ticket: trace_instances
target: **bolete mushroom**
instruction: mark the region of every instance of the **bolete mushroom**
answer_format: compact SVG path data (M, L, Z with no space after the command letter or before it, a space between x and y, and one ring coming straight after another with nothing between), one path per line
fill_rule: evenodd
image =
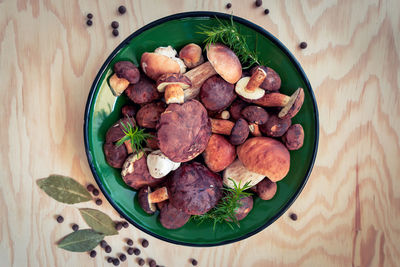
M163 181L165 179L156 179L151 176L148 169L147 164L146 155L142 150L141 152L132 154L128 157L124 163L122 168L121 175L125 183L129 186L137 190L144 186L155 186Z
M177 103L178 104L184 103L184 90L191 86L191 81L185 76L179 73L167 73L160 76L157 81L157 89L160 93L165 91L164 97L167 104Z
M282 140L285 144L288 149L291 150L296 150L300 149L303 145L304 139L304 132L303 127L299 124L295 124L291 126L290 126L286 133L285 134L282 138Z
M259 87L267 91L271 92L275 91L279 91L279 90L281 86L281 81L280 77L276 71L275 71L271 68L264 66L256 66L252 68L250 73L252 74L256 72L258 68L259 68L263 69L266 73L266 77L263 82L259 85Z
M149 194L152 192L150 186L145 186L141 188L138 193L138 200L139 204L146 213L151 215L152 213L153 215L156 210L156 205L149 200Z
M219 172L223 170L228 166L235 160L236 156L236 152L235 147L226 140L223 136L216 134L212 134L210 138L206 148L203 153L203 157L205 163L209 169L215 172Z
M278 117L283 119L292 118L298 113L301 108L304 101L304 91L302 88L298 88L293 94L290 98L287 104L283 107L281 111L279 112Z
M122 94L128 87L130 83L129 82L129 81L123 78L118 78L117 74L114 73L109 79L109 85L112 92L114 96L118 96Z
M243 118L239 118L236 122L232 130L229 141L233 145L239 145L244 143L248 136L250 131L248 123Z
M240 206L234 211L236 219L239 221L244 219L249 213L252 210L253 206L253 200L252 196L246 196L248 197L244 197L239 200L239 204Z
M216 75L209 78L205 81L201 87L200 92L200 100L203 104L207 110L214 112L219 112L223 110L229 106L236 98L236 94L234 90L234 85L227 82L219 76Z
M191 215L188 214L178 209L173 205L169 202L166 203L166 204L162 206L159 217L160 222L162 226L168 229L176 229L181 227L185 225L189 220L191 216Z
M244 108L241 112L241 114L248 122L258 124L260 125L265 123L268 121L269 115L262 107L252 105Z
M170 172L173 170L177 169L180 165L180 163L177 163L172 161L163 154L160 150L155 150L157 151L152 151L147 157L147 164L150 174L153 178L160 178L164 177Z
M264 200L268 200L272 199L275 195L277 190L277 186L276 182L272 182L271 180L266 177L263 180L258 183L253 187L251 189L256 192L259 197Z
M196 44L192 43L185 45L179 52L179 57L183 60L185 64L188 68L192 68L196 67L204 62L204 59L202 54L202 50L200 46Z
M241 111L250 104L248 104L248 103L239 98L237 98L232 104L230 107L230 113L231 117L235 120L237 120L242 117Z
M279 137L285 134L285 133L291 125L291 120L290 118L284 119L279 118L277 115L271 115L268 120L265 124L260 125L260 130L268 136L273 137Z
M214 119L212 118L210 119L211 123L211 127L212 133L219 134L227 135L231 135L232 130L235 124L233 122L226 119Z
M171 160L175 162L184 162L189 161L202 153L205 149L211 135L211 127L207 112L203 105L198 100L191 100L181 104L170 104L165 111L161 114L159 122L157 126L157 136L160 150Z
M265 176L248 170L242 163L239 159L237 159L224 170L223 175L223 183L227 186L231 188L234 188L234 184L235 182L238 187L240 183L241 188L242 187L244 186L247 182L250 187L255 185L259 182L264 179Z
M185 73L186 71L186 66L183 60L179 58L176 50L171 46L166 46L168 47L159 47L156 49L155 49L154 53L164 55L170 58L176 62L177 62L180 68L180 73Z
M142 75L137 83L129 85L125 92L129 99L138 104L144 104L149 103L161 98L161 96L157 90L155 84L149 79L144 75Z
M265 71L261 68L258 68L252 75L251 77L244 77L239 80L236 85L235 90L238 95L245 99L254 100L259 99L263 97L265 93L265 90L259 87L262 82L263 82L267 75Z
M130 84L135 84L139 81L140 77L140 74L139 70L132 62L128 61L119 61L114 64L113 68L115 73L118 77L118 78L122 78L128 80Z
M147 128L156 128L156 126L159 120L162 113L164 112L165 108L165 104L161 102L159 102L153 103L155 102L144 105L140 108L136 115L136 120L138 124L142 127Z
M281 142L269 137L254 137L249 139L243 144L237 147L238 158L248 170L268 177L272 181L276 182L284 178L289 171L290 165L290 154L288 150Z
M198 94L202 85L207 79L216 74L219 74L223 79L229 83L234 84L239 80L242 74L242 70L240 62L238 58L232 50L225 46L221 44L217 43L218 44L211 44L206 47L208 61L185 73L185 75L192 81L192 85L189 89L185 90L185 100L195 98Z

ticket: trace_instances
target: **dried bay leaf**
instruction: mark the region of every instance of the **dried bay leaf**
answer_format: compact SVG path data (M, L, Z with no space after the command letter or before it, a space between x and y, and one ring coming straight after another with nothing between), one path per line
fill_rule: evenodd
M79 210L82 216L88 225L94 230L98 232L102 233L106 235L114 235L118 234L118 232L115 228L115 224L111 218L106 214L102 212L95 209L85 208L84 208L79 209Z
M72 178L60 175L50 175L49 177L37 180L37 185L48 195L58 201L63 203L72 204L76 203L85 202L91 200L92 198L89 192L80 184Z
M79 230L72 233L66 236L58 243L58 247L69 251L78 252L83 252L91 250L97 246L104 237L105 235L97 232L91 229L82 229L84 230Z

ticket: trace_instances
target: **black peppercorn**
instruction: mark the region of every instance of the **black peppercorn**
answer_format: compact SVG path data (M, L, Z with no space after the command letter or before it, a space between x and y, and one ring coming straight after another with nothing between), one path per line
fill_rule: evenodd
M192 265L195 266L199 263L197 261L196 259L192 259L191 262Z
M122 223L118 222L115 224L115 229L119 231L120 230L122 229Z
M104 240L103 239L100 243L100 245L103 249L104 248L107 246L107 242Z
M269 14L270 10L269 12L269 9L265 9L264 12L265 15Z
M56 219L58 223L62 223L64 220L64 219L60 214L59 217L58 215Z
M119 259L115 258L113 260L113 264L114 266L118 266L120 262Z
M120 254L119 258L122 262L126 260L126 255L124 254Z
M90 20L87 20L86 24L89 26L91 26L93 24L92 20L88 19Z
M297 214L293 213L292 214L291 212L290 217L293 221L296 221L298 217L297 218Z
M231 2L230 4L229 2L226 6L227 9L230 9L232 6Z
M115 29L119 27L119 23L117 21L113 21L111 24L111 27Z
M149 243L149 242L145 239L142 240L142 245L144 248L148 247Z
M155 260L151 259L149 262L149 266L152 267L156 267L156 263Z
M95 203L98 205L101 205L102 204L102 200L100 199L96 199Z
M108 263L110 263L114 260L113 259L112 257L108 257L107 260Z
M120 7L119 5L118 11L120 14L124 14L126 11L126 7L122 5Z
M122 225L124 228L128 228L129 227L129 223L125 221L123 223L122 221Z
M303 49L307 48L307 43L305 42L301 42L299 46L302 50Z
M132 255L134 253L134 249L130 247L127 249L127 253L130 255Z
M115 28L112 32L113 36L115 36L115 37L119 35L119 31L116 29Z
M99 190L95 188L94 188L92 192L92 193L94 196L98 196L99 194Z
M105 251L106 253L110 253L112 250L112 248L108 245L105 246Z
M72 226L72 230L75 231L79 230L79 226L77 224L73 224Z
M92 19L93 18L93 14L92 13L88 13L87 16L88 19Z
M132 239L127 239L126 243L127 241L127 245L132 246L133 244L133 243Z
M140 249L136 248L133 250L133 252L136 256L140 255L141 252Z
M140 258L138 260L138 264L141 266L143 266L145 263L144 259Z
M87 190L90 192L94 190L96 188L91 184L90 183L87 187Z
M262 4L262 0L256 0L255 3L256 7L260 7Z
M94 256L95 258L97 254L95 250L92 250L90 253L90 257L94 258Z

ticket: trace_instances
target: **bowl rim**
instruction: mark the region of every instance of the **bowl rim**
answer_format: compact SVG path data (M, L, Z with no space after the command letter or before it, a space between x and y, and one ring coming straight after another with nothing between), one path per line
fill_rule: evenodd
M173 14L156 20L145 25L131 34L115 48L102 65L96 76L89 92L84 115L84 138L85 150L91 171L98 185L102 192L114 209L128 221L137 228L146 233L161 240L174 244L195 247L211 247L224 245L240 241L256 234L263 230L274 222L285 213L297 198L305 186L308 180L314 165L318 149L319 137L319 117L317 104L313 90L309 81L305 73L300 64L291 52L287 49L285 45L274 36L262 27L255 24L246 19L229 14L219 12L207 11L192 11ZM203 17L229 19L244 25L256 31L265 36L282 50L290 60L302 77L312 98L314 112L315 126L315 132L314 147L311 162L304 178L294 195L290 198L282 209L264 224L248 233L235 238L215 243L196 244L194 243L179 241L164 237L151 231L146 229L127 216L117 205L105 189L99 177L95 168L89 146L89 121L91 108L95 92L101 77L109 64L120 51L124 47L134 38L143 32L165 22L190 17Z

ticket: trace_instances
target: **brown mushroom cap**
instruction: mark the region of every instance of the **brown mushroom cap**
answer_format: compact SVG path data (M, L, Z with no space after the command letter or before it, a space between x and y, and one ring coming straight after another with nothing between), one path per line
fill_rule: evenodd
M202 104L196 100L190 100L183 104L170 104L166 110L161 114L159 122L157 126L157 136L160 150L171 160L175 162L185 162L194 158L204 151L211 135L211 125L206 110Z
M156 126L160 118L162 112L164 112L165 108L165 104L161 102L152 102L154 103L149 103L140 108L136 115L136 119L139 126L146 128L156 128Z
M255 123L260 125L265 123L268 121L269 115L263 108L258 106L252 105L245 107L241 112L241 114L248 122Z
M185 65L189 68L193 68L203 63L204 59L202 54L202 50L200 46L196 44L192 43L185 45L179 52L179 57L184 61Z
M281 81L280 77L277 72L276 72L271 68L264 66L256 66L252 68L250 73L252 74L257 70L255 69L260 68L264 70L267 74L266 78L264 80L259 87L268 91L279 91L279 90L281 86Z
M146 52L142 54L140 66L141 66L144 73L149 77L154 80L157 80L162 74L169 73L179 73L180 71L180 67L178 63L172 59L164 55L159 54L155 53L150 53Z
M190 87L192 84L189 78L179 73L166 73L162 75L157 79L157 90L160 92L164 92L166 87L166 86L171 85L177 84L181 86L182 89L186 89Z
M284 178L289 171L290 165L290 154L287 148L280 142L272 138L266 137L254 137L249 139L243 144L237 148L237 153L239 159L247 169L253 172L261 174L268 177L272 181L276 182Z
M283 107L281 111L279 112L278 117L283 119L292 118L298 113L302 106L304 101L304 92L303 88L298 88L293 94L290 98L287 104Z
M160 222L162 226L168 229L176 229L181 227L187 223L191 216L191 215L188 214L180 210L175 207L169 202L162 202L160 210L161 209L159 217Z
M215 206L222 196L222 179L218 174L214 173L198 162L194 162L190 164L184 164L174 172L168 184L168 190L170 198L170 203L178 209L192 215L200 215L205 213Z
M135 84L130 85L125 91L125 92L129 99L133 101L134 103L141 104L149 103L160 98L161 98L161 96L158 92L154 83L148 78L144 75L142 75L139 81Z
M243 220L253 208L253 200L252 196L249 196L242 198L238 201L240 202L240 207L235 210L235 216L238 221Z
M215 172L219 172L223 170L227 167L234 161L236 157L236 153L235 148L229 141L222 136L217 134L213 134L210 138L206 148L203 154L204 160L207 166L211 170Z
M275 195L277 191L277 186L276 182L272 182L271 180L266 177L255 186L254 188L260 198L264 200L268 200L272 199Z
M140 73L138 69L132 62L128 61L119 61L114 64L113 68L115 72L119 78L123 78L127 80L132 84L134 84L138 82L140 78Z
M241 118L239 118L232 129L229 141L230 141L231 144L235 145L239 145L244 143L248 136L250 131L248 124L245 119Z
M260 131L267 135L267 136L274 137L279 137L285 134L285 133L291 125L291 119L282 119L280 118L276 115L271 115L268 120L265 124L260 125Z
M236 98L236 94L234 89L234 85L227 82L219 76L215 75L206 80L203 84L200 91L200 99L203 104L206 108L206 109L210 111L217 112L221 111L228 107Z
M151 189L149 186L145 186L141 188L138 193L138 200L139 204L142 208L147 214L152 214L156 211L156 207L154 203L150 203L149 200L149 194L151 193Z
M282 138L282 140L285 144L288 149L291 150L296 150L300 149L303 145L304 139L304 130L301 124L295 124L291 126L290 126L286 133L285 134Z
M232 84L236 83L241 77L242 73L242 67L240 62L238 58L233 51L224 45L218 43L216 44L211 44L206 47L207 53L207 57L209 61L212 65L217 73L226 81Z

